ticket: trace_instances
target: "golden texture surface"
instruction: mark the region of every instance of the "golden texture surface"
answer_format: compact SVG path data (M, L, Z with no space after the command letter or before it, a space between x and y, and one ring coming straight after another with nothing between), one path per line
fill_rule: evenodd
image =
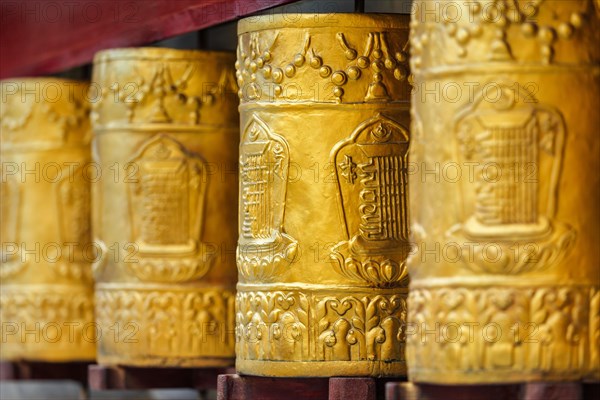
M599 378L600 302L599 277L599 158L599 27L597 1L521 0L448 1L415 1L411 32L411 63L414 79L411 160L415 173L410 178L412 234L418 250L409 258L410 285L407 348L409 379L419 382L446 383L480 383Z
M86 97L87 83L48 78L4 80L1 84L0 130L2 174L0 185L1 204L0 319L2 332L1 357L6 360L72 361L94 359L96 344L95 328L93 320L93 286L91 276L92 257L87 254L91 244L90 221L90 183L85 176L85 168L91 158L89 145L91 134L88 116L89 107Z
M405 374L403 326L406 317L408 230L406 195L409 111L408 56L408 18L388 15L283 15L246 18L238 23L238 58L236 63L241 109L239 236L237 255L239 279L236 303L236 366L239 373L272 376L311 376L354 375L389 376Z
M98 359L99 363L144 366L225 366L234 362L234 288L236 276L235 258L237 195L237 147L239 142L238 119L233 54L152 48L107 50L95 56L92 89L98 91L91 116L95 135L94 156L102 173L94 187L94 237L102 254L94 266L96 281L96 317L101 328L109 333L100 340Z

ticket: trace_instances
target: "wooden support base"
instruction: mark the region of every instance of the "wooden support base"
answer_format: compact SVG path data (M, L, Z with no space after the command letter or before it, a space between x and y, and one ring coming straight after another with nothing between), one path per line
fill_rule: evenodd
M389 381L384 379L344 377L320 378L274 378L230 374L218 376L217 400L249 400L253 399L268 400L290 400L295 399L318 400L376 400L383 397L385 383Z
M88 380L88 370L89 362L67 362L63 363L55 362L12 361L0 361L0 381L11 380L72 380L81 383L85 388Z
M458 400L578 400L599 399L600 384L584 384L577 382L536 382L520 384L492 385L440 385L418 384L406 382L389 382L386 386L386 400L445 400L449 399Z
M90 390L135 390L177 388L190 388L201 391L217 389L217 377L221 374L233 372L233 369L221 368L144 368L121 366L112 366L90 365L88 372L88 382Z

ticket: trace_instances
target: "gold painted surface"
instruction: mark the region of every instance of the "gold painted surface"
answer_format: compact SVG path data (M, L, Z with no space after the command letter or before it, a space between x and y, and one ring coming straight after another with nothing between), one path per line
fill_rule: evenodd
M0 110L0 154L2 169L0 184L1 215L0 284L0 318L2 337L0 356L5 360L17 360L21 359L56 362L94 359L96 346L93 313L93 285L91 275L92 260L87 251L91 246L90 213L90 183L85 174L85 169L91 158L90 149L91 130L88 117L89 107L85 94L89 85L85 83L53 78L5 79L0 86L1 105Z
M414 82L411 158L414 171L410 178L412 232L417 251L409 258L410 285L407 345L409 379L419 382L446 383L481 383L600 378L599 341L600 337L599 202L600 198L599 165L599 77L600 35L597 4L589 0L484 1L416 1L411 26L411 59Z
M233 54L152 48L107 50L95 56L93 83L90 96L96 96L91 117L95 134L94 157L102 173L94 187L94 238L102 254L94 265L96 281L96 313L99 326L108 333L99 342L98 363L144 366L223 366L232 364L234 355L234 288L236 277L235 259L237 196L237 149L239 137Z
M236 367L239 373L272 376L394 376L405 374L403 326L406 314L407 279L405 261L408 251L408 225L406 197L409 134L408 33L408 18L396 15L280 15L248 18L239 22L237 73L241 106L239 233L237 256L239 279L236 306Z

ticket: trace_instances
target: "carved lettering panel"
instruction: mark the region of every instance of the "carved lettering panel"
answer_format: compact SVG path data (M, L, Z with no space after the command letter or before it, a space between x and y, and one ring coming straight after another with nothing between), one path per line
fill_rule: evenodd
M92 282L90 264L90 258L88 253L91 242L91 182L84 174L84 167L80 166L74 170L72 175L65 176L57 185L58 211L59 225L62 248L60 262L50 263L51 267L55 269L58 275L71 279Z
M208 183L206 162L199 156L188 152L183 145L167 135L157 135L144 143L127 165L132 178L128 183L129 195L129 205L132 227L132 240L138 247L139 262L126 264L141 279L151 281L173 282L193 280L202 277L208 270L212 261L201 240L206 188Z
M458 115L456 127L458 146L457 153L464 156L465 161L473 161L477 163L474 187L470 189L475 191L474 204L465 204L465 208L473 213L463 225L467 234L473 237L495 237L502 236L521 237L540 236L547 232L555 213L558 195L557 186L560 177L566 132L564 120L557 110L538 104L533 95L524 88L498 84L499 99L492 102L482 93ZM547 192L542 192L540 183L541 179L548 179ZM496 171L484 171L485 167Z
M491 102L490 95L480 92L473 103L465 107L456 117L456 155L461 165L474 165L473 179L463 179L463 190L460 194L462 202L462 222L448 230L448 237L457 243L471 243L473 248L466 250L463 245L461 258L468 269L493 273L521 273L550 268L563 260L574 246L577 237L576 232L570 225L556 220L555 216L560 194L558 189L562 168L567 132L564 120L559 111L551 107L540 104L528 90L520 85L497 84L498 98ZM493 253L489 253L490 245Z
M339 195L344 225L348 240L338 244L332 249L331 258L334 266L338 272L347 277L379 286L394 286L407 278L405 261L408 251L407 177L409 139L407 130L396 122L380 114L359 126L348 139L343 140L333 149L331 158L336 167Z
M237 259L239 272L247 281L270 280L284 272L284 268L292 262L296 255L297 241L283 231L283 223L289 164L289 147L284 138L271 132L265 123L254 115L242 133L240 145L240 235L237 251Z
M2 171L3 178L0 184L0 198L1 202L0 207L2 222L0 226L2 237L2 248L0 251L0 278L6 279L22 270L26 265L20 254L20 238L21 194L22 189L17 177L11 176L4 177L4 171Z

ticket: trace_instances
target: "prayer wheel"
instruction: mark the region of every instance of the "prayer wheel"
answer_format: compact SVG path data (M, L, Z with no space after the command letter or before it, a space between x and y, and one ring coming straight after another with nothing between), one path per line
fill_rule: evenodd
M103 333L98 350L98 363L139 366L188 367L218 367L232 364L234 357L234 290L236 279L235 255L237 199L237 149L239 141L237 103L233 54L217 52L179 50L159 48L102 50L94 59L93 81L89 97L93 102L94 156L100 174L93 186L93 235L101 254L94 266L97 321Z
M1 169L0 194L1 202L0 319L2 335L2 349L0 353L3 360L23 360L53 362L84 361L94 359L96 346L96 328L93 317L93 287L91 270L94 254L91 238L90 205L90 182L86 175L91 159L90 147L91 131L88 117L89 105L86 96L89 84L55 78L4 79L0 86L1 104L0 111Z
M269 376L394 376L405 374L403 329L406 315L408 235L407 196L410 86L408 82L408 17L396 15L336 14L284 14L245 18L238 23L237 77L241 102L240 147L239 234L237 260L239 275L236 303L236 369L242 374Z
M538 380L600 379L599 339L600 335L599 246L600 156L599 115L600 69L599 2L583 0L481 1L448 1L415 1L411 26L411 65L414 78L410 184L412 233L416 246L408 261L411 276L407 333L407 357L411 381L451 384L516 382Z

